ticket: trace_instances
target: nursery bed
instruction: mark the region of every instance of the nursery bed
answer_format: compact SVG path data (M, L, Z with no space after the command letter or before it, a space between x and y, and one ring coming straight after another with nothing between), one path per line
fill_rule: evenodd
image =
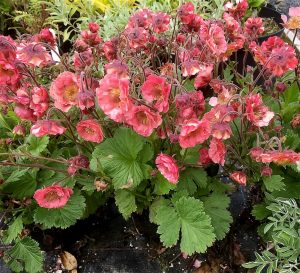
M256 233L257 224L249 215L249 207L247 203L248 195L241 189L231 195L231 205L230 209L234 218L234 222L229 233L224 240L219 242L204 255L197 255L184 259L180 252L179 247L168 249L163 248L156 233L156 226L148 222L148 215L135 215L126 222L119 213L113 202L100 209L97 214L79 222L74 226L64 230L50 230L42 231L37 228L33 230L32 236L40 242L45 254L45 272L50 273L60 273L61 265L58 261L61 251L67 251L74 255L78 262L77 273L135 273L139 272L152 273L176 273L185 272L208 273L214 272L241 273L250 272L239 266L246 261L253 259L254 253L259 247L259 239ZM6 273L10 272L4 265L0 263L0 273ZM197 270L193 265L196 259L202 262L201 267Z

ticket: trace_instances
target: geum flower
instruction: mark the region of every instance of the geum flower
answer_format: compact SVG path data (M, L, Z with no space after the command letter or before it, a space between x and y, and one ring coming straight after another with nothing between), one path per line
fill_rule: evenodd
M86 156L82 155L78 155L78 156L73 157L68 160L69 165L68 169L68 173L71 175L74 175L78 170L79 169L84 168L88 168L89 166L89 160Z
M276 36L274 36L263 42L261 46L257 45L254 41L250 45L250 49L254 52L255 58L258 62L262 65L275 76L281 76L287 72L296 68L298 64L298 61L296 55L295 49L286 43L280 38Z
M151 25L152 21L153 12L151 10L147 9L143 9L139 11L138 11L131 16L128 21L128 25L127 26L128 28L141 27L146 29Z
M206 86L211 81L212 77L212 73L214 68L213 64L202 64L204 65L200 65L198 73L195 79L194 86L194 87L198 89L199 88Z
M159 13L154 13L152 17L152 24L153 32L158 33L162 33L168 30L169 28L170 21L170 17L168 14L161 12L157 12Z
M216 24L214 23L209 26L207 35L206 44L213 54L217 56L218 57L227 52L227 44L225 36L223 29L219 26Z
M47 51L45 47L40 44L36 43L32 43L26 44L27 43L22 43L17 49L17 59L23 63L34 67L43 67L49 64L52 60L52 58L48 51Z
M155 163L159 171L169 182L173 184L177 184L179 179L179 169L176 162L174 158L168 155L162 153L158 155L155 161Z
M103 141L104 137L104 135L102 129L100 125L96 120L92 119L86 119L88 120L83 120L78 123L77 122L76 128L79 136L83 139L87 141L99 143Z
M35 135L37 137L41 137L45 135L59 135L63 134L66 130L66 128L60 125L56 121L48 120L38 120L31 128L31 134Z
M129 44L129 46L133 49L141 49L145 48L149 40L149 34L147 30L141 27L137 27L133 28L130 28L126 29L125 33L127 37Z
M15 43L13 39L9 36L6 36L0 35L0 60L5 60L8 62L14 62L16 58L16 52Z
M171 84L167 83L166 78L154 75L149 75L146 80L141 87L141 91L142 95L145 100L146 101L150 103L154 103L153 107L160 112L162 112L166 113L169 109L169 105L168 100L171 89Z
M240 171L234 171L230 176L231 179L236 182L242 185L246 185L247 181L247 177L245 173Z
M281 15L281 17L284 23L284 27L288 29L292 30L300 28L300 7L293 7L289 8L289 18L290 16L289 20L286 15Z
M258 127L268 126L270 122L274 116L274 112L269 111L268 107L263 104L262 98L260 94L249 94L245 99L246 104L245 109L246 118L254 125Z
M209 138L211 130L210 129L210 125L208 121L206 120L202 120L192 119L188 121L182 126L181 131L179 137L179 143L182 148L188 148L193 147L204 142L205 141Z
M65 112L68 112L71 107L78 104L79 82L78 84L77 78L75 74L71 72L66 71L60 74L59 74L57 78L52 82L50 89L50 96L54 99L54 103L55 107Z
M257 147L259 148L255 148L251 149L250 154L251 158L257 162L264 163L270 163L272 162L278 165L283 165L296 164L296 162L300 160L300 153L296 153L295 151L291 150L285 150L281 151L273 150L265 150L261 148Z
M117 122L123 122L124 118L124 114L128 109L128 105L130 101L129 96L129 81L126 79L121 79L115 74L108 74L99 82L99 86L96 90L97 97L99 106L106 115L111 119Z
M132 105L129 109L125 116L126 124L131 125L134 131L143 136L147 137L151 135L154 129L158 128L161 124L162 123L162 119L159 113L153 111L148 107L143 105L139 106Z
M55 186L50 186L43 189L40 189L36 191L33 197L36 201L40 207L51 209L54 209L64 207L67 203L70 197L73 193L73 191L71 188L59 186L60 185L53 185Z
M13 85L17 84L20 78L20 75L18 70L14 64L9 62L8 61L4 59L0 59L0 85Z
M175 103L177 111L177 123L182 124L186 121L192 119L196 119L204 112L205 108L205 100L202 92L200 91L194 91L190 92L184 92L176 95L175 99Z
M209 146L209 152L208 150L209 156L214 163L219 164L223 166L225 162L226 148L226 147L223 141L219 139L215 138L212 138L212 139Z
M203 165L201 166L206 166L212 163L212 161L210 157L209 156L209 149L207 148L202 148L200 149L199 150L199 157L198 164Z
M178 12L178 16L180 20L183 24L189 24L193 19L194 11L194 7L193 3L189 2L184 4L183 4L179 7Z
M258 17L250 17L252 18L248 18L245 23L244 28L245 33L247 33L251 38L255 38L257 37L264 32L264 29L263 22L262 18Z

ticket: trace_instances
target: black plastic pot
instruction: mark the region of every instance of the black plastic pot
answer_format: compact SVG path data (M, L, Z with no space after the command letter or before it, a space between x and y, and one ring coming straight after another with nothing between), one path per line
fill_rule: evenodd
M283 33L284 29L282 25L283 23L282 19L281 18L281 14L273 8L271 7L273 6L263 6L258 14L259 17L266 18L272 18L280 28L280 30L276 32L263 36L262 36L258 38L258 42L261 43L264 41L266 41L269 37L276 36L280 37Z

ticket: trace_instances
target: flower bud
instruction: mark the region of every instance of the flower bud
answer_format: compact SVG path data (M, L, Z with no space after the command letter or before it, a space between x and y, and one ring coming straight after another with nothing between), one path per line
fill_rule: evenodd
M261 176L266 177L271 176L272 174L272 169L268 166L263 166L261 169Z
M280 82L276 84L276 90L281 93L283 93L286 89L286 84L282 82Z
M13 134L18 135L24 136L26 134L26 130L24 126L22 125L18 125L14 127L13 130Z

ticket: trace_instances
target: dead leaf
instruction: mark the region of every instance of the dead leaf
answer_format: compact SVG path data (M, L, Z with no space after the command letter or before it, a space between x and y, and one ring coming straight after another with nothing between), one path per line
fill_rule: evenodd
M75 257L70 253L66 251L64 251L64 252L60 254L60 256L63 266L66 270L72 270L73 273L76 273L77 271L76 268L77 270L77 261ZM73 270L76 270L75 272Z
M241 253L240 245L235 243L233 247L233 254L234 260L234 264L239 265L245 264L246 260L242 252Z
M211 268L207 263L203 263L200 268L193 272L194 273L212 273L212 269Z

